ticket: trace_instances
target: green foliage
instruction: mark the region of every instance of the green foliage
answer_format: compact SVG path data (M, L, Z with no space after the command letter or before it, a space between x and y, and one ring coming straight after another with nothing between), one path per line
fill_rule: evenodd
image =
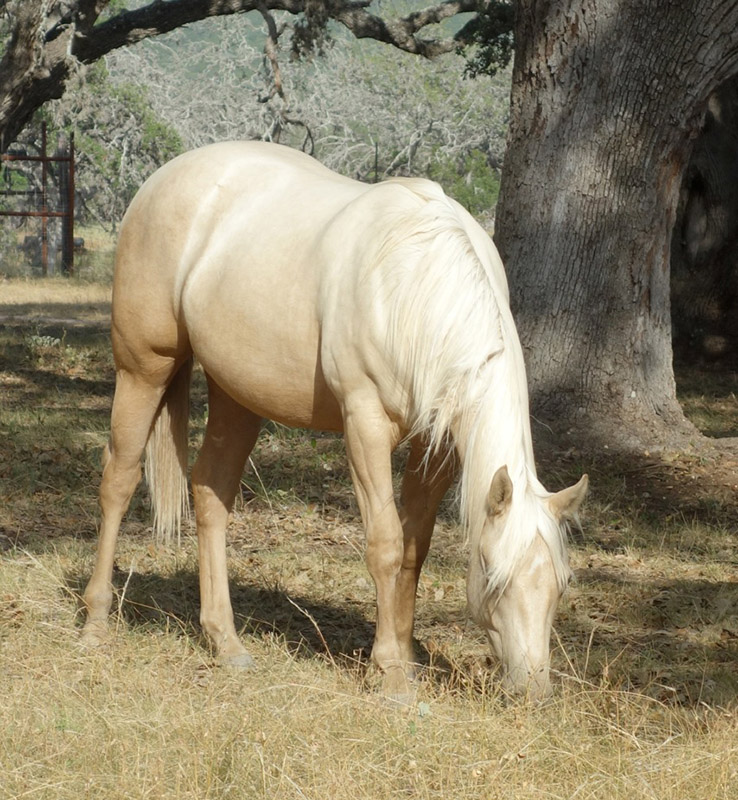
M37 115L34 130L38 130L40 121L46 121L51 142L60 131L74 130L77 161L77 185L81 191L79 216L84 219L86 213L104 224L114 226L144 179L164 163L183 151L184 147L178 133L155 113L149 100L147 88L130 82L116 83L111 80L105 62L101 61L89 68L78 86L60 101L44 106Z
M16 235L16 231L6 222L8 218L4 218L0 227L0 275L4 278L18 275L22 273L23 261L21 251L18 245L18 239Z
M294 23L291 46L293 55L297 57L304 57L316 53L321 55L325 52L325 48L332 43L332 38L328 29L328 25L334 5L330 0L306 0L304 13L298 16Z
M18 169L14 169L10 162L6 162L3 166L2 173L2 189L9 191L27 191L31 188L29 179L25 173Z
M157 117L151 109L145 88L131 84L123 84L112 89L111 95L131 112L139 122L139 128L141 137L140 146L145 153L156 162L163 163L182 151L182 142L178 133Z
M494 75L509 64L514 46L513 32L515 11L512 0L479 0L477 16L467 24L465 31L470 44L461 48L459 52L467 58L466 74L471 77L483 74Z
M434 161L429 168L428 176L442 185L445 191L465 207L472 215L480 216L486 213L496 205L500 187L500 179L498 171L491 167L485 154L476 148L466 155L459 164L448 160Z

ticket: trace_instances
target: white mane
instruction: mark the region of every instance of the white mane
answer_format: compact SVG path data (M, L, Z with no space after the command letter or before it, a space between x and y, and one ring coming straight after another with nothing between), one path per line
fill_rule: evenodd
M492 265L474 249L456 207L431 183L409 184L425 202L395 223L379 254L385 280L384 300L388 310L387 347L399 375L410 387L408 417L412 426L410 435L423 434L429 442L429 452L445 449L452 440L463 464L459 489L461 520L474 554L478 547L487 512L487 499L494 472L505 464L513 484L513 501L505 529L495 542L485 542L486 562L493 565L487 576L489 591L504 587L538 531L549 546L560 587L569 579L564 532L542 501L549 495L536 477L530 428L527 386L522 352L507 301L507 289Z

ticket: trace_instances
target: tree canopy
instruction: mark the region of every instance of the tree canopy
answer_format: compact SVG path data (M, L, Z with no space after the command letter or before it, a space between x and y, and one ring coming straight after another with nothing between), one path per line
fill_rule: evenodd
M300 51L316 42L320 43L327 21L335 20L357 38L371 38L416 55L432 57L462 48L479 40L486 9L509 8L509 3L497 0L446 0L426 8L386 18L372 12L370 0L156 0L129 10L115 0L0 0L2 45L0 63L0 151L4 151L28 122L36 110L49 100L61 97L69 81L81 66L93 63L114 50L206 18L255 11L265 14L282 10L300 17L294 44ZM451 34L439 29L437 24L464 13L473 15ZM488 68L494 61L495 53L488 51L474 69ZM509 57L509 48L502 46L497 53L499 62ZM496 13L492 15L498 22L505 14Z

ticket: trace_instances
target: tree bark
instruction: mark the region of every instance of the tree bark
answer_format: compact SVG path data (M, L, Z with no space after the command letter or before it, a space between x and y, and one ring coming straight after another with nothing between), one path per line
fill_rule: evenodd
M672 238L671 269L672 324L675 360L684 363L709 362L738 366L738 79L732 77L710 97L703 127L695 144L682 185L678 218Z
M682 176L709 97L716 86L738 70L738 3L726 0L519 0L509 134L495 236L509 274L512 302L527 359L534 413L551 425L578 419L583 423L644 424L654 430L685 422L677 401L672 365L669 260Z

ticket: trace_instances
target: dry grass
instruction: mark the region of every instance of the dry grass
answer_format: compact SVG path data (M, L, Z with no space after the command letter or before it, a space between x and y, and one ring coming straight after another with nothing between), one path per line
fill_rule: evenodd
M70 326L93 322L108 324L110 314L111 287L107 284L93 283L70 280L58 277L44 280L17 278L0 280L0 323L21 322L36 322L47 326L50 322Z
M718 465L684 454L619 463L570 452L541 469L554 489L585 468L592 472L594 488L582 536L571 549L577 579L561 604L552 663L560 674L554 701L538 709L506 703L486 660L485 643L464 615L464 551L450 503L444 511L420 589L417 654L425 667L415 708L390 708L372 691L373 677L365 666L373 630L373 592L362 561L362 540L339 439L268 428L257 447L228 539L236 620L259 666L249 673L216 668L199 630L195 538L188 529L179 548L155 547L148 534L148 502L139 491L123 529L115 574L117 596L110 644L97 652L78 648L79 596L93 564L99 449L106 438L113 369L102 327L47 323L40 312L32 324L0 324L0 730L0 798L271 798L300 799L389 798L567 798L709 800L738 796L738 584L735 491L714 479ZM0 297L0 312L14 302L43 308L69 303L75 320L105 298L105 289L76 301L43 285L16 302ZM201 436L205 413L202 384L196 383L192 444Z
M553 703L537 710L503 705L492 684L454 687L428 679L420 687L420 704L409 710L392 709L362 687L358 671L307 648L295 648L281 633L264 630L249 641L260 668L248 674L213 668L189 622L168 614L159 624L135 622L124 612L114 620L115 634L108 650L88 652L78 650L75 594L69 588L69 574L89 565L88 548L74 542L38 555L16 549L5 555L2 567L0 665L3 674L0 759L4 797L213 798L472 798L732 798L738 782L734 711L700 706L676 706L636 693L569 680L562 684ZM157 554L158 580L169 581L192 566L190 547L179 553Z

